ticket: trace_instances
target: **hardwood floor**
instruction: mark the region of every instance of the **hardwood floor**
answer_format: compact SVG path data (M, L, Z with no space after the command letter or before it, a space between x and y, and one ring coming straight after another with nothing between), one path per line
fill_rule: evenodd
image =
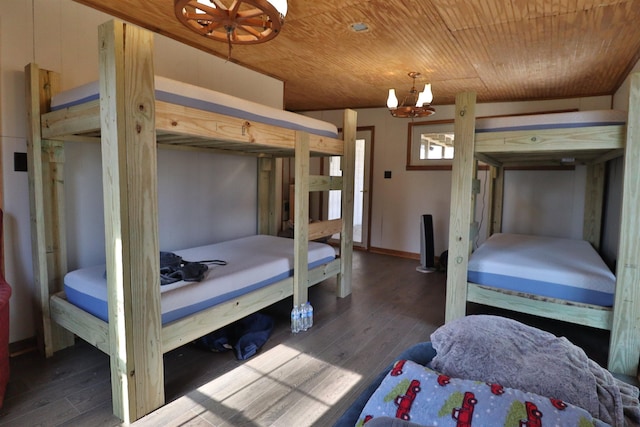
M231 352L213 353L188 344L165 355L165 389L167 405L136 422L134 426L331 426L374 376L401 351L414 343L428 340L431 333L444 322L445 274L438 272L424 275L415 271L418 261L362 252L354 252L353 295L339 300L334 295L335 278L312 287L309 298L315 308L314 325L310 331L293 335L289 329L290 298L271 307L266 312L274 317L276 324L272 335L259 354L246 361L237 361ZM0 426L116 426L122 424L111 413L109 362L105 354L80 340L73 348L66 349L47 359L34 352L11 358L11 378L0 417ZM548 328L582 346L592 358L600 363L606 362L607 333L533 318L521 318L526 323ZM469 307L473 312L489 312L485 307Z

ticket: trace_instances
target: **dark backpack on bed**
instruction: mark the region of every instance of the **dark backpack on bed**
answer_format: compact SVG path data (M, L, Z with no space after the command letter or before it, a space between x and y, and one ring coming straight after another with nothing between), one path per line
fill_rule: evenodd
M174 253L160 251L160 271L161 285L171 284L181 280L188 281L200 281L203 279L208 267L206 263L220 265L226 265L226 261L216 260L211 260L195 262L186 261L180 256Z

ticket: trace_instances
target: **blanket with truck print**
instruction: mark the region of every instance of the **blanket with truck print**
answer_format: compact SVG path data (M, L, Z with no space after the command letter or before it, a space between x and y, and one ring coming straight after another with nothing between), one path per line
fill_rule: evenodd
M600 427L609 425L592 417L587 411L558 399L543 396L501 386L500 384L454 378L439 373L431 369L408 360L398 360L385 378L366 404L360 416L357 426L362 426L376 417L393 417L421 425L445 427L468 427L477 426L485 427L526 426L530 427L553 426Z

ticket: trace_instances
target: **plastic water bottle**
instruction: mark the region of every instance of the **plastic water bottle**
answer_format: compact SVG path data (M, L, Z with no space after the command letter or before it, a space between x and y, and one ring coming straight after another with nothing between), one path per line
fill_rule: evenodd
M302 314L303 312L303 325L302 329L306 331L308 329L313 326L313 307L309 301L307 301L307 302L303 307Z
M300 323L301 313L299 308L296 304L292 309L291 314L291 329L292 333L298 333L300 330Z
M306 303L307 309L307 319L308 325L307 323L307 328L311 328L313 325L313 308L309 301Z
M308 302L307 304L301 305L301 328L299 328L303 331L307 331L308 327L308 314L309 316L308 307Z

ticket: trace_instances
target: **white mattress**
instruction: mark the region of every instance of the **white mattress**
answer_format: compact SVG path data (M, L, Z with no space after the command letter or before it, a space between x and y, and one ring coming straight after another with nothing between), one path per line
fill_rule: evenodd
M503 131L544 129L561 128L575 128L593 126L597 126L618 125L625 124L627 119L627 112L616 110L593 110L589 111L582 111L558 113L509 116L476 119L476 133Z
M227 261L227 265L222 266L214 265L209 266L205 279L200 282L179 282L161 287L162 322L167 323L247 293L293 275L294 251L292 239L263 235L256 235L230 241L183 250L173 251L188 261L198 261L216 259ZM107 286L105 264L69 272L64 279L64 286L67 298L70 302L104 321L108 321L107 300ZM335 249L327 244L310 241L308 258L310 269L335 259Z
M213 112L290 129L306 131L313 134L335 138L338 134L336 126L332 124L306 116L270 107L215 91L162 77L155 76L156 100L163 101ZM51 106L52 110L62 109L93 100L99 99L99 82L95 81L57 94L52 97Z
M470 282L531 294L603 306L612 306L615 292L615 277L598 254L588 242L580 240L513 234L494 234L471 255L468 267L468 278Z

